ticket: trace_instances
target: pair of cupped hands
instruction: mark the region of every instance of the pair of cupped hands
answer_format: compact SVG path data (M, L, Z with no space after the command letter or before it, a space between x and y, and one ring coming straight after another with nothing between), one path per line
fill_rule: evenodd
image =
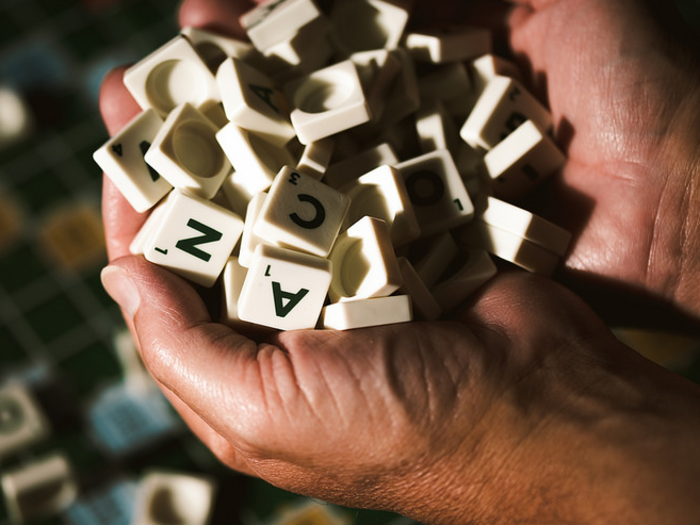
M110 265L101 274L106 289L121 307L148 370L190 427L226 465L291 491L343 505L390 510L429 524L516 523L699 523L700 502L700 387L650 362L619 342L599 315L616 314L642 322L683 319L690 331L700 326L700 71L693 37L667 2L640 0L417 1L415 18L426 23L440 19L487 25L525 72L529 88L551 108L556 139L569 158L562 170L537 191L530 208L574 233L571 248L555 281L518 271L502 271L448 319L346 331L286 331L258 341L215 321L197 291L183 279L128 252L128 246L144 220L104 178L103 211ZM237 19L254 4L235 0L185 0L179 11L180 23L245 38ZM140 110L122 84L123 69L116 69L103 80L100 106L109 134L117 133Z

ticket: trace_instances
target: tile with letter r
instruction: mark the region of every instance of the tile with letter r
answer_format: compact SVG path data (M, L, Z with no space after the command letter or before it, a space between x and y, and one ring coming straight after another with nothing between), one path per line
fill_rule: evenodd
M153 228L148 239L144 244L144 255L147 260L165 267L192 281L205 287L211 287L219 276L241 235L243 230L243 221L238 215L207 200L184 194L174 190L164 205L158 223Z

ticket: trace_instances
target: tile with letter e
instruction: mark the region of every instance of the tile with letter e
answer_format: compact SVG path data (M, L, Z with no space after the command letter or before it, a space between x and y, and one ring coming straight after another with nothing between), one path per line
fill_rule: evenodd
M408 322L413 320L411 296L406 295L394 295L396 296L379 297L363 299L349 300L324 306L321 316L323 327L329 329L344 330L361 328Z
M144 157L157 133L161 129L163 122L154 109L147 109L133 119L116 135L94 152L93 157L95 161L115 185L135 210L140 213L144 212L149 209L172 189L172 185L155 170L145 162Z
M229 121L240 127L256 133L263 138L279 147L283 146L293 138L295 133L289 118L288 104L282 92L270 77L243 61L233 58L229 58L220 65L216 75L216 81L221 93L223 107Z
M205 116L192 105L185 103L175 109L169 114L145 155L146 162L165 178L174 187L202 198L209 199L215 196L227 175L231 172L231 165L216 139L217 127Z
M310 253L324 258L330 251L342 225L351 200L343 193L324 184L313 177L284 166L277 176L260 211L253 230L255 234L269 243Z
M160 265L202 286L211 287L219 276L241 235L243 228L243 220L237 215L206 200L174 191L160 214L159 223L154 226L149 239L144 244L144 255L147 260Z
M358 179L340 189L350 197L351 203L345 222L346 226L353 224L366 215L384 220L390 232L391 241L395 247L404 245L420 236L421 230L408 194L401 172L392 166L384 165L376 168L358 178Z
M385 221L373 217L365 216L354 224L339 236L329 256L333 266L333 276L328 295L333 303L343 300L387 296L397 290L402 283L401 274Z
M465 224L473 218L473 205L451 155L447 150L437 150L399 163L395 166L403 175L407 191L420 225L422 236L428 236Z
M124 74L124 84L142 109L154 108L163 118L176 107L186 103L199 107L207 103L218 102L220 98L214 75L185 36L179 35L128 69Z
M238 314L241 320L282 330L301 329L310 329L315 327L326 297L331 278L331 261L308 254L269 245L258 245L242 288L238 305Z
M459 132L462 139L473 148L488 151L505 138L527 120L531 120L547 133L552 129L552 117L549 111L529 92L515 79L503 76L496 76L490 80L477 100L475 105Z
M531 190L564 165L566 157L550 137L545 134L533 121L528 120L517 128L483 157L483 170L490 181L494 193L507 200L516 200Z

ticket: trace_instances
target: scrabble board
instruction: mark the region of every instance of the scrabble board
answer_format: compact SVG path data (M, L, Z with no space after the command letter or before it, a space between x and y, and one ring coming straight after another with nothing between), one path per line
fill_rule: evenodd
M67 510L30 520L41 525L128 525L135 507L138 484L146 472L162 469L207 477L216 481L221 495L214 504L212 523L239 523L243 525L301 523L300 513L309 512L306 523L341 523L411 525L412 521L392 514L337 508L302 498L224 469L185 427L144 377L144 384L125 384L125 367L138 365L130 361L120 312L102 290L98 273L106 262L100 215L101 174L91 155L108 138L97 109L98 88L103 74L115 65L135 62L170 39L177 31L175 7L171 0L1 0L0 5L0 88L18 96L27 120L20 137L0 138L0 388L18 383L35 393L50 417L48 434L24 451L0 458L0 475L31 465L58 452L68 459L79 483L77 499ZM697 342L678 340L677 360L665 363L696 380L700 380L700 360ZM700 8L695 0L677 1L688 19L700 28ZM0 498L0 525L14 525L13 512Z

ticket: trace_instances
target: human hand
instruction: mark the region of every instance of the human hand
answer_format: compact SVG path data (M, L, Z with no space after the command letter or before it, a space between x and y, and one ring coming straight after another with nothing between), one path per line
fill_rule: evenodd
M225 464L292 491L351 506L388 509L428 523L512 523L518 520L596 523L692 522L697 514L694 484L700 469L695 437L699 430L698 388L647 362L617 342L585 304L556 284L521 272L500 274L450 321L398 325L351 331L284 331L260 343L213 321L202 298L190 284L169 272L128 253L128 245L143 221L105 178L103 207L111 266L102 273L105 286L122 307L147 367L188 424ZM182 23L237 31L233 15L243 4L190 0L181 8ZM102 113L112 134L139 111L121 83L120 70L106 78L101 97Z
M530 73L534 91L548 103L554 116L557 139L569 157L560 177L554 177L547 193L537 190L535 209L575 233L565 266L572 274L602 278L612 283L640 290L675 305L697 319L700 315L698 221L698 169L700 78L697 56L672 5L642 0L534 1L514 0L503 20L510 45L522 68ZM486 1L490 8L503 12L504 2Z

